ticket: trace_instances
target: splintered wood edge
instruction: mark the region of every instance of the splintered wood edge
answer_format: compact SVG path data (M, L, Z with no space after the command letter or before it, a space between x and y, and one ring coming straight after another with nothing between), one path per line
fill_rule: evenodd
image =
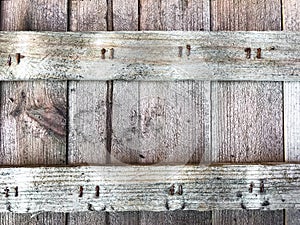
M282 81L300 81L300 37L299 32L282 32L278 31L262 32L185 32L179 31L161 32L97 32L93 33L49 32L0 32L0 80L34 80L39 79L62 80L130 80L153 81L191 80L225 80Z
M0 176L0 212L35 213L46 211L59 212L104 211L147 211L192 210L205 211L215 209L265 209L270 210L295 208L300 209L300 164L282 164L278 165L250 165L174 166L94 166L60 167L12 168L0 168Z

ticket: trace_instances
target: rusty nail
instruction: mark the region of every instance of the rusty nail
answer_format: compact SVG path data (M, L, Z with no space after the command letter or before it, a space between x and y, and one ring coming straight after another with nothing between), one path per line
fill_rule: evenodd
M174 184L170 187L169 192L169 194L172 195L174 195L175 191L175 185Z
M252 193L253 191L254 183L252 182L251 181L249 189L249 193Z
M95 194L96 197L99 197L100 191L100 187L97 185L95 189L96 193Z
M7 62L8 66L11 66L12 62L11 63L12 59L11 61L11 56L9 54Z
M110 48L109 55L109 59L114 59L114 48Z
M79 197L82 197L83 195L83 186L80 186L79 195Z
M257 54L256 58L259 59L261 59L261 48L258 48L257 50Z
M15 189L15 197L18 197L18 186L17 186L13 189Z
M21 59L21 54L20 53L16 53L16 58L17 64L19 64Z
M264 189L264 181L262 180L260 184L260 191L262 194L265 190Z
M5 192L5 197L9 197L9 190L7 186L4 190Z
M181 183L178 188L178 192L177 190L178 195L182 195L183 193L183 189Z
M183 48L184 47L180 46L178 48L178 57L182 57Z
M251 48L245 48L244 50L246 53L246 58L249 59L251 58Z
M190 56L191 52L191 47L188 43L188 45L186 45L187 52L187 56Z
M105 59L105 57L106 49L102 48L101 51L101 59Z

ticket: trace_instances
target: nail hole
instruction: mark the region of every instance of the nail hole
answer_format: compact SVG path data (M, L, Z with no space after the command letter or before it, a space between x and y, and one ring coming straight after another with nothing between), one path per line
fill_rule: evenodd
M80 186L79 193L79 197L83 197L83 188L84 187Z
M4 190L5 192L5 197L9 197L9 190L7 186Z
M11 57L9 54L7 62L8 66L11 66L12 62Z
M252 193L253 191L254 183L252 182L251 181L249 189L249 193Z
M101 59L105 59L105 57L106 49L102 48L101 51Z
M177 190L178 195L182 195L183 193L183 188L181 184L180 184L178 188L178 192Z
M100 193L100 187L97 185L95 189L95 193L96 191L95 196L98 197L99 197Z
M265 190L264 185L264 181L262 180L260 184L260 191L262 194Z
M183 48L184 47L180 46L178 48L178 57L182 57Z
M18 186L17 186L13 189L15 189L15 197L18 197Z
M187 56L190 56L191 52L191 47L188 43L188 45L186 45L187 52Z
M251 48L245 48L244 50L246 53L246 58L249 59L251 58Z

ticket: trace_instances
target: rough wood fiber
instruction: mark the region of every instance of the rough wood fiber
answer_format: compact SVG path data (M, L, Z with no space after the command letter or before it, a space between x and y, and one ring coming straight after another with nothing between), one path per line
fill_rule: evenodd
M139 22L138 23L139 15L138 16L139 7L138 0L125 0L127 1L121 0L113 0L113 30L118 31L137 31Z
M298 209L289 209L287 210L286 211L286 215L285 224L288 225L299 225L300 223L300 210Z
M277 164L273 165L226 165L204 166L113 166L87 167L56 167L16 168L0 168L0 183L3 188L0 197L0 212L29 212L34 213L43 211L62 212L96 211L103 212L130 211L159 211L189 210L206 211L213 209L262 209L266 210L289 209L300 209L300 201L298 197L300 193L300 164ZM99 197L95 197L97 184L99 188ZM18 195L16 198L14 188L18 185ZM254 190L249 191L251 182ZM174 184L174 193L172 187Z
M142 212L140 217L141 219L140 225L156 225L157 221L161 221L161 224L168 225L211 225L212 222L211 217L211 213L209 212L187 211L179 210L175 210L177 211L167 212Z
M24 32L0 33L0 42L6 43L0 46L0 64L5 66L0 67L0 74L1 80L53 79L64 80L68 79L85 80L108 80L112 79L127 80L235 80L299 80L300 72L300 35L296 33L269 32L157 32L112 32L90 33L48 33ZM252 48L251 59L246 58L245 48ZM15 56L17 52L23 56L18 65ZM257 59L257 48L261 48L261 58ZM7 63L9 54L12 59L11 67ZM179 47L182 47L182 56L179 58ZM111 48L114 48L114 56L111 60ZM105 53L103 57L101 52Z
M181 81L177 82L114 82L112 124L113 133L112 138L112 155L114 162L150 164L165 163L192 163L209 162L210 158L209 154L210 132L210 82Z
M69 164L78 164L82 163L95 164L104 164L106 161L106 153L107 155L106 146L106 98L107 90L106 83L95 81L91 82L85 81L74 81L69 83L69 137L68 160Z
M0 30L9 30L40 31L67 31L67 0L1 0L1 11Z
M66 83L56 82L49 82L38 81L34 82L4 82L1 86L1 130L0 165L34 165L65 164L66 162L66 87Z
M69 17L69 27L70 31L101 31L106 30L107 24L106 18L107 10L107 4L106 0L70 0L69 9L70 14Z
M140 212L112 212L114 213L109 213L109 219L107 223L107 224L112 225L141 225L140 218Z
M94 212L90 211L91 212L83 212L71 213L69 214L68 223L64 225L103 225L107 225L105 215L105 213Z
M46 82L38 82L34 83L4 83L1 87L1 155L1 164L8 164L12 165L21 164L64 164L66 161L65 124L66 106L66 82L58 82L54 83ZM67 0L12 0L10 1L1 1L0 6L0 29L10 31L22 30L51 31L67 31ZM2 220L7 222L7 224L54 224L61 225L65 224L65 215L53 213L40 213L37 218L36 215L24 214L20 215L14 214L0 214ZM8 115L10 109L13 110L13 115ZM24 38L23 42L25 46L28 40ZM11 57L16 62L15 56L16 52ZM6 63L0 65L3 68ZM23 58L20 53L21 62ZM1 46L8 45L1 43ZM7 130L11 130L10 134Z
M213 110L212 114L213 118L212 143L213 156L212 157L214 162L260 162L283 161L283 107L282 84L278 82L219 82L213 83L212 92L212 106Z
M278 211L253 210L249 211L250 210L238 210L232 211L226 210L228 211L215 211L214 215L218 222L213 224L224 225L277 225L283 225L284 223L284 214L282 210ZM213 222L215 218L213 216ZM289 222L288 225L292 225Z
M0 224L3 225L64 225L63 221L65 221L65 216L67 216L63 213L43 213L39 212L35 214L26 214L6 213L1 213L0 216Z
M141 30L188 30L199 31L204 30L208 31L210 28L210 23L209 21L210 17L209 0L183 0L185 1L177 0L165 0L161 1L141 0L140 15L141 23L140 21Z
M261 0L259 1L255 0L251 1L247 0L211 0L211 29L214 30L255 30L259 31L272 30L281 30L281 0Z
M300 31L300 13L299 15L300 9L300 2L297 0L283 0L283 30L292 31Z

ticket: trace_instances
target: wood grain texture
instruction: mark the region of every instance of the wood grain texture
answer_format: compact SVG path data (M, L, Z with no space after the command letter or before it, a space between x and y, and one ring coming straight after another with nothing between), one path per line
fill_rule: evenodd
M295 0L283 0L283 30L290 31L300 31L300 14L299 16L300 9L300 5L299 1Z
M139 225L141 224L140 219L140 213L142 212L133 211L131 212L110 212L108 213L109 217L107 224L112 225Z
M1 164L13 166L14 165L35 164L33 165L66 164L66 144L65 140L66 112L66 82L59 82L53 83L45 81L46 82L24 83L15 83L13 82L1 84L1 156ZM67 31L67 0L13 0L11 1L1 1L0 26L0 30L15 31L19 30L30 31ZM12 224L54 224L61 225L65 224L65 214L47 212L38 215L26 214L0 214L3 223ZM16 51L11 57L16 61ZM22 42L26 45L28 39L24 38ZM24 56L20 54L21 62Z
M22 32L10 33L0 32L0 42L6 43L0 46L0 64L5 66L0 67L0 74L1 80L26 80L43 79L72 80L153 80L158 81L167 80L258 80L281 81L285 80L298 81L300 74L300 35L296 33L269 32L157 32L112 32L90 33L48 33ZM252 48L251 59L246 58L245 48ZM17 52L23 56L18 64L15 56ZM261 59L257 58L257 48L261 48ZM7 63L9 54L12 59L11 67ZM114 48L114 58L110 59L111 49ZM182 57L179 57L179 46L182 46ZM100 55L103 48L105 51L104 56ZM187 55L190 47L190 56Z
M66 83L45 82L42 81L38 82L5 82L1 84L1 150L0 165L33 165L37 164L41 165L62 164L66 164Z
M232 0L211 0L211 29L214 30L254 30L258 31L273 30L281 30L281 0L264 0L258 1L238 0L240 1Z
M82 212L93 211L101 213L107 212L140 211L161 211L187 210L208 211L214 209L220 210L229 209L259 209L263 210L300 209L300 201L298 197L300 193L300 164L272 164L268 165L231 165L197 166L107 166L57 167L15 168L0 168L0 183L3 191L0 196L0 212L23 212L34 213L43 211L60 212ZM99 185L99 196L97 198L95 188ZM14 188L18 185L18 195L16 198ZM254 190L249 191L251 182ZM174 192L171 190L174 184ZM80 189L83 190L80 196Z
M210 86L209 82L182 81L176 82L120 82L114 82L112 124L113 133L112 140L112 155L114 162L150 164L165 163L197 163L210 161L209 149L210 137Z
M82 163L95 164L104 164L106 161L106 118L106 103L107 87L105 82L93 81L92 82L86 81L74 81L69 83L69 137L68 160L69 164L78 164Z
M88 0L90 1L83 0L85 1L77 0L71 0L69 6L70 15L69 16L69 27L70 31L101 31L106 30L107 24L106 18L107 10L107 4L106 0Z
M127 1L119 0L113 0L113 30L116 31L136 31L140 28L138 28L139 22L138 23L139 17L138 13L139 9L139 5L138 0L125 0Z
M3 0L5 1L1 1L1 11L0 30L4 30L43 31L67 31L67 0L7 0L9 1Z
M199 31L204 30L208 31L210 28L210 13L209 0L193 0L189 1L185 0L184 1L178 0L165 0L161 1L141 0L140 17L141 30L188 30Z
M214 224L223 225L277 225L283 225L284 223L284 215L283 211L276 211L254 210L239 210L231 211L228 210L224 211L215 211L214 217L213 218L213 222L216 218L216 220ZM287 224L290 225L290 223Z
M211 217L211 212L207 212L189 211L175 210L177 211L167 212L141 212L140 216L141 220L140 224L143 225L156 225L157 221L161 221L161 224L168 225L211 225L212 222Z
M299 140L300 136L299 130L300 124L299 120L300 120L300 82L285 82L284 85L284 133L285 155L285 160L289 162L300 162L300 152L299 150L300 144Z
M90 211L91 212L84 212L70 213L69 215L68 222L66 225L70 224L71 225L107 225L105 215L105 213L102 213Z
M283 107L282 84L278 82L220 82L213 83L212 92L212 108L214 109L212 113L213 124L212 136L213 162L260 162L283 161Z
M287 210L286 211L286 215L285 224L288 225L296 225L300 224L300 210L298 209L289 209Z
M63 213L44 213L38 212L40 213L32 214L27 214L7 213L1 213L0 216L0 224L3 225L31 225L56 225L64 224L63 221L65 221L65 214Z

